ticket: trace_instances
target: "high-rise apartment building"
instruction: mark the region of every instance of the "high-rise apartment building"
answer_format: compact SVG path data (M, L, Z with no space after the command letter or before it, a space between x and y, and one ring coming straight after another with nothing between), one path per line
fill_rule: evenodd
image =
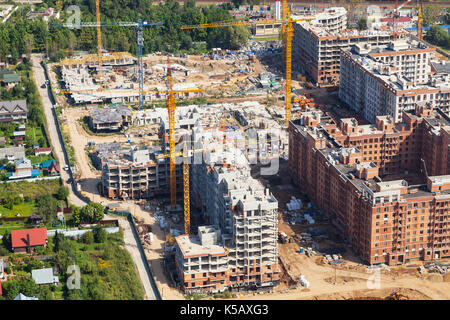
M225 132L218 132L220 139L214 142L208 130L198 130L194 133L195 141L203 141L204 155L191 165L192 205L202 212L207 224L198 228L198 236L184 235L177 237L176 262L178 274L185 292L222 291L226 289L235 290L256 288L261 289L270 289L278 284L280 272L277 257L277 226L278 202L270 192L258 181L251 177L249 163L241 150L221 141Z
M391 115L395 122L402 122L402 110L413 110L416 103L428 101L446 113L450 113L450 74L437 63L435 67L431 61L431 55L434 49L421 42L413 40L392 42L387 45L374 47L366 45L356 45L350 50L342 51L339 91L339 98L369 121L373 123L378 115Z
M309 75L313 82L319 85L336 85L339 81L341 50L349 49L353 44L367 44L373 46L384 45L392 41L392 32L388 30L367 30L361 31L347 28L347 10L342 7L331 7L315 15L316 20L308 21L299 21L294 24L293 53L292 55L294 68ZM399 39L404 37L404 32L399 32Z
M418 258L425 260L436 259L450 256L450 228L449 223L450 201L450 119L442 111L420 102L413 111L403 111L403 123L395 123L390 116L378 116L374 125L359 125L355 119L343 119L339 125L320 111L305 112L300 118L289 123L289 166L294 184L304 187L310 198L319 208L330 215L333 223L345 238L349 240L353 248L363 261L371 264L382 263L395 264Z

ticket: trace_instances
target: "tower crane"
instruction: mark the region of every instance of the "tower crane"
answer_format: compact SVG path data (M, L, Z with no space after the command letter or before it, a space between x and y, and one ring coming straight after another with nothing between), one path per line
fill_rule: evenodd
M397 40L398 34L398 24L397 26L398 21L397 21L400 16L399 15L399 10L404 6L410 2L412 0L408 0L401 4L399 8L398 5L398 0L396 0L395 5L395 9L393 15L393 39L394 41Z
M285 55L285 75L286 79L285 94L286 124L287 126L291 118L291 93L292 53L293 22L302 21L310 21L316 19L313 17L306 17L299 19L292 19L289 9L287 7L287 0L282 0L282 20L270 20L248 21L217 22L213 23L194 25L184 25L180 28L183 30L209 28L221 27L238 26L248 26L260 24L272 24L281 23L284 49Z
M190 201L189 178L189 165L187 159L189 155L186 143L185 141L184 145L183 152L164 154L155 156L156 159L161 159L168 158L172 159L172 156L183 156L183 173L184 207L184 220L185 234L190 235ZM176 200L176 183L175 185L175 189L172 189L172 174L171 176L171 188L170 192L171 202L173 197Z
M161 25L164 21L160 21L155 23L149 23L140 19L136 22L100 22L100 9L99 4L100 0L96 0L96 22L84 22L80 23L80 27L96 27L97 31L97 51L99 71L98 74L98 79L103 79L103 67L102 48L101 31L101 27L135 27L137 30L138 54L138 67L139 93L139 108L142 109L144 108L143 88L144 85L143 76L143 48L144 44L143 33L143 27L152 26L157 26ZM70 24L62 24L60 25L54 24L53 27L74 27Z
M417 37L421 40L423 40L423 5L422 0L419 0L418 14L417 31Z

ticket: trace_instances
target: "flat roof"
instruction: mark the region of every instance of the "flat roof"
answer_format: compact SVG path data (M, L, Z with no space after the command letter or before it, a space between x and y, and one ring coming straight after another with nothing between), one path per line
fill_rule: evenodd
M225 255L229 252L225 247L221 246L215 245L202 246L199 237L191 235L182 235L175 238L178 246L182 253L184 258L206 256L220 256Z

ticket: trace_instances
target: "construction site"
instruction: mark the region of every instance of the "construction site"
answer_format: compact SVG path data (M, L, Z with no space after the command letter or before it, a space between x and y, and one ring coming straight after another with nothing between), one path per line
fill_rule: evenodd
M358 131L349 132L353 127L363 134L376 130L363 113L345 107L338 94L339 65L341 49L373 42L387 50L392 40L404 40L408 35L401 30L396 37L386 30L355 35L350 31L344 36L355 40L332 50L332 66L321 73L310 59L304 62L317 74L313 77L305 68L290 66L296 55L305 56L302 50L318 51L301 45L307 32L314 33L314 28L332 28L328 32L340 33L347 11L343 8L326 9L322 12L308 11L313 17L289 16L285 1L278 20L285 25L285 49L276 41L255 41L238 51L215 49L204 55L155 53L137 58L128 53L100 51L96 54L80 53L51 66L50 78L58 105L65 106L59 120L73 147L76 166L75 180L82 195L104 204L110 212L128 211L139 221L141 239L158 285L164 289L165 299L184 299L183 295L231 292L247 299L302 299L450 299L450 266L447 222L448 216L448 151L443 147L448 141L449 116L430 107L435 118L422 121L445 157L440 163L436 157L430 156L432 175L426 195L437 201L444 225L438 235L441 255L416 256L400 261L368 258L349 236L357 227L350 224L336 228L333 208L328 207L340 191L333 192L324 200L310 190L318 183L328 192L340 179L330 180L334 173L319 175L334 166L310 156L310 150L325 153L335 147L347 161L339 159L346 172L353 164L361 173L360 180L374 179L372 161L367 166L355 141ZM378 130L396 137L406 133L406 126L396 128L387 117ZM339 149L337 141L348 136L355 150ZM372 231L371 220L359 217L361 233ZM412 123L424 115L405 109ZM377 186L377 192L393 192L393 184ZM349 201L363 212L363 205L349 196L338 203ZM428 106L416 102L414 111L428 112ZM329 15L339 15L334 25L322 20ZM322 88L315 84L320 77L330 85ZM358 186L362 190L376 188L362 181ZM424 189L417 188L418 194L404 198L421 196ZM432 52L434 61L444 58ZM316 17L322 25L311 24ZM299 178L301 169L307 178ZM348 184L357 184L354 176ZM409 228L410 220L401 227ZM437 73L446 73L443 66ZM370 233L367 243L374 240ZM198 27L218 27L212 24ZM339 123L344 134L335 126Z

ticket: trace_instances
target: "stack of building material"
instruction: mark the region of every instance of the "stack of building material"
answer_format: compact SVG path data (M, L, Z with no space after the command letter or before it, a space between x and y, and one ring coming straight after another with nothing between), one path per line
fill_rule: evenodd
M177 236L181 235L182 233L180 230L176 229L170 229L170 234L171 234L176 237Z
M289 211L298 210L302 207L302 201L300 199L296 199L295 196L292 196L290 202L289 202L286 204Z
M315 224L315 220L308 214L304 214L304 218L308 221L309 224Z
M303 287L308 288L310 284L309 281L307 281L303 274L301 276L300 274L299 281L299 282Z

